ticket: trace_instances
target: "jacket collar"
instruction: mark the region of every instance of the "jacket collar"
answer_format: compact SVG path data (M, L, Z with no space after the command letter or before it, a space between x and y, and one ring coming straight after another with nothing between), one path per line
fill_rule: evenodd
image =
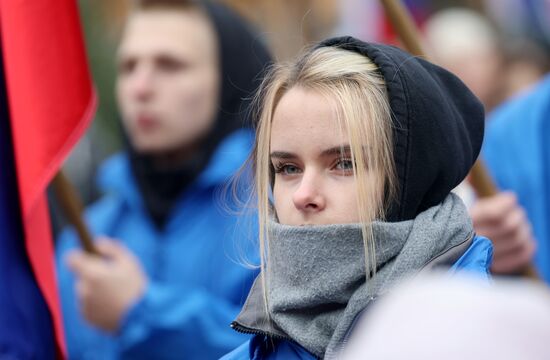
M216 187L221 185L228 181L231 177L241 166L249 155L253 140L253 134L251 130L247 129L242 129L232 133L222 141L215 151L204 171L199 175L197 179L182 196L183 197L190 191L198 191ZM134 177L132 172L128 155L124 152L120 152L107 159L100 167L96 178L96 182L99 189L102 193L111 194L115 194L132 206L143 206L143 200L140 194Z

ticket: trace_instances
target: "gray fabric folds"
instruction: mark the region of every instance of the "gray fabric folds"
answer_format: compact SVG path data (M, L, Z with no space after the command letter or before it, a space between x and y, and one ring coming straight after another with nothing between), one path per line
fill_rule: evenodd
M413 220L392 223L375 221L372 226L375 240L377 273L366 282L364 248L360 224L343 224L299 227L270 223L269 255L266 276L268 290L267 294L270 323L266 320L261 281L256 281L236 322L245 327L292 339L314 354L320 357L334 353L342 342L356 315L366 307L371 299L385 293L396 282L403 278L417 273L435 259L473 238L473 229L464 204L457 196L451 194L439 205L431 208L420 214ZM453 251L453 258L462 254Z

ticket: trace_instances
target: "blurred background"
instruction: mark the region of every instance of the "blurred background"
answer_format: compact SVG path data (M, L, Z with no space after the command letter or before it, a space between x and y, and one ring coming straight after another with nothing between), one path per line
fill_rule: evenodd
M488 112L504 100L528 88L550 69L550 0L407 0L405 2L422 33L425 47L431 60L449 69L462 78L483 102ZM395 44L399 44L379 2L374 0L218 0L230 6L257 27L262 41L268 45L277 61L285 61L297 54L303 46L333 35L352 35L364 40ZM89 204L98 197L93 178L97 165L120 147L121 142L117 108L114 96L115 64L116 49L124 19L131 5L131 0L80 0L79 4L85 33L89 60L100 100L96 118L86 137L80 143L65 166L67 174L78 188L85 203ZM55 220L57 230L62 224L60 218Z
M99 101L93 124L64 164L64 171L77 190L87 210L86 218L93 233L118 239L128 248L121 263L134 264L115 274L114 257L102 258L103 278L95 284L112 284L121 279L136 288L110 286L87 292L100 301L90 301L88 324L80 319L73 291L74 274L61 262L57 263L67 333L78 334L67 343L79 351L80 341L85 352L101 342L106 354L116 342L93 329L112 330L100 322L111 300L119 296L134 297L110 317L115 325L129 305L142 296L136 289L146 284L146 276L174 292L174 299L186 299L178 293L196 290L208 296L201 306L218 306L227 318L206 318L205 323L226 326L236 313L254 274L240 265L254 263L256 232L239 230L248 219L237 209L223 207L224 194L214 191L224 172L234 172L251 149L244 142L231 151L224 148L215 164L219 169L209 172L204 168L230 133L231 122L245 120L249 93L255 86L261 70L271 60L262 46L247 46L248 41L266 45L276 63L293 59L305 47L332 36L350 35L365 41L401 46L379 0L208 0L225 4L249 22L256 32L231 34L241 22L224 15L225 27L215 22L209 11L202 14L216 25L216 35L210 38L200 17L175 17L177 26L183 18L189 25L180 32L169 26L167 31L149 31L173 23L170 12L133 28L134 58L149 54L166 38L174 49L185 41L190 43L188 54L198 55L193 64L214 64L221 59L221 94L231 94L225 99L218 99L208 75L215 73L212 66L179 78L169 71L159 72L168 83L187 84L179 94L176 87L162 87L164 98L174 101L158 103L161 110L172 106L165 120L171 135L173 128L187 131L201 121L213 120L209 129L195 132L191 139L182 131L172 138L168 135L153 151L132 138L128 110L123 123L115 95L115 83L118 77L120 106L124 107L120 81L136 61L127 54L117 61L117 52L126 20L138 0L78 0L89 62ZM426 58L457 75L482 102L488 115L500 104L530 89L550 71L550 0L402 0L416 21ZM492 273L517 276L536 265L545 280L550 282L550 241L546 237L548 202L548 171L543 169L550 157L546 147L549 127L542 129L538 122L526 121L526 116L546 118L548 106L533 110L531 103L513 115L521 127L541 136L529 138L521 134L514 140L526 148L511 146L510 131L503 137L503 146L494 148L496 159L511 159L510 163L498 164L506 175L519 173L520 190L506 186L527 198L504 194L478 200L466 181L458 192L469 206L475 232L492 239L495 245ZM74 234L59 232L68 224L53 193L49 190L52 222L60 260L74 244ZM209 63L208 39L216 37L225 51ZM103 180L119 180L102 188L108 201L96 201L103 195L96 184L96 174L103 162ZM216 178L202 188L190 186L204 174ZM139 98L139 82L135 79L132 87L126 86L124 94ZM176 115L184 103L188 121L184 124ZM103 160L121 149L124 156L113 162ZM176 335L188 324L177 320L172 323ZM174 62L168 55L158 61L169 69ZM176 60L178 73L183 73L186 58ZM470 327L470 318L461 318L468 310L454 312ZM249 194L248 184L242 183L235 190ZM217 99L200 106L200 102L215 94ZM259 60L258 69L243 58ZM148 318L166 310L159 305ZM220 206L225 210L236 210L231 216L218 210ZM78 305L86 309L87 299L79 299ZM171 0L164 0L162 5L171 10ZM540 97L548 100L548 92L540 91ZM80 285L86 275L76 274ZM243 247L235 239L249 240ZM218 331L214 325L207 325L208 331ZM533 149L544 148L544 157ZM519 169L518 163L527 163L529 167ZM143 111L142 119L154 118ZM194 241L200 229L202 240ZM503 155L502 148L510 150L508 155ZM242 150L242 158L234 156ZM473 302L464 298L464 305ZM207 349L199 342L197 348ZM240 218L233 223L232 215Z

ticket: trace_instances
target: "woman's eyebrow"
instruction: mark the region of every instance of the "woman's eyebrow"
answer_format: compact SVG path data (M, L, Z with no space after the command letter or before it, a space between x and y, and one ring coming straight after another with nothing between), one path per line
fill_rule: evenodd
M348 154L352 151L351 150L349 145L342 145L338 146L332 147L331 148L324 150L321 152L321 156L328 156L344 154Z
M294 159L298 157L294 154L289 152L279 151L275 151L270 154L270 158L285 159Z

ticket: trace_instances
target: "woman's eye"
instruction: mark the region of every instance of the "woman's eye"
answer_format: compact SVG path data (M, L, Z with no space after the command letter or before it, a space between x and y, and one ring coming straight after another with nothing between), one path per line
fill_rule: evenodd
M334 168L337 170L344 171L349 171L353 170L353 164L352 160L348 159L340 159L336 164Z
M275 167L275 172L278 173L286 175L292 175L297 174L301 172L299 168L297 166L290 164L284 164Z

